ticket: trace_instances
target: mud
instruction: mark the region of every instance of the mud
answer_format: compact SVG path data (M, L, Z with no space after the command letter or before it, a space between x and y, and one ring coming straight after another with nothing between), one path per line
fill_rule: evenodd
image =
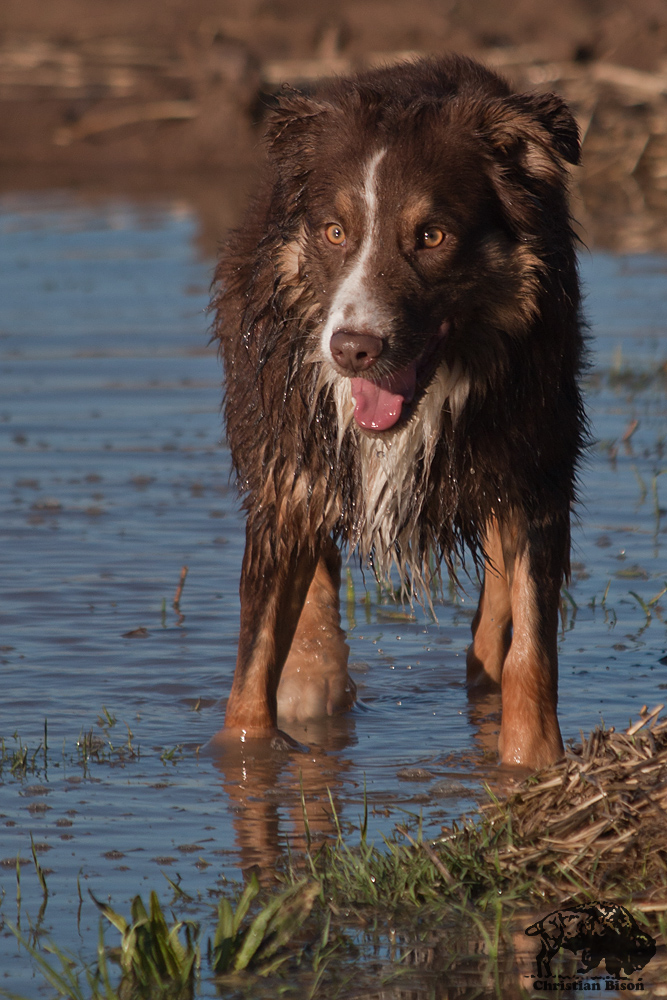
M34 167L68 185L106 180L107 186L201 189L195 197L207 203L211 238L218 239L235 218L219 213L231 175L240 170L248 181L261 156L261 125L273 95L284 83L307 86L322 76L452 50L479 57L504 73L520 88L560 91L572 103L584 136L583 166L572 171L577 213L586 245L633 252L667 248L667 9L661 0L569 0L554 6L525 0L499 5L491 0L401 3L397 0L345 0L335 5L325 0L304 4L302 0L229 0L223 6L211 0L106 4L100 0L62 0L45 6L37 0L10 0L4 6L0 50L0 186L10 190L14 176Z

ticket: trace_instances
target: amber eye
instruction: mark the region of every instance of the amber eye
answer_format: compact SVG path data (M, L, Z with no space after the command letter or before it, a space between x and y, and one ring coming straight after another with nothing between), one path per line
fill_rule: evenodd
M342 226L334 223L327 226L325 232L326 239L332 244L336 246L339 246L345 243L346 235Z
M419 241L419 246L428 249L435 248L442 244L445 237L445 235L443 231L437 227L428 227L421 231Z

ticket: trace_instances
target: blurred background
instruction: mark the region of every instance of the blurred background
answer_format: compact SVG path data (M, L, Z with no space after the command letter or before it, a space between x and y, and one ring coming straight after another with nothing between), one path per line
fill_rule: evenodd
M586 245L633 252L667 248L667 3L663 0L560 0L555 4L526 0L338 0L113 0L3 0L0 28L0 190L69 186L184 196L197 205L203 226L201 236L207 253L235 217L261 152L261 126L268 96L286 81L297 85L323 76L403 59L415 53L456 51L476 56L500 70L521 88L560 91L573 105L585 137L583 167L574 171L575 209Z

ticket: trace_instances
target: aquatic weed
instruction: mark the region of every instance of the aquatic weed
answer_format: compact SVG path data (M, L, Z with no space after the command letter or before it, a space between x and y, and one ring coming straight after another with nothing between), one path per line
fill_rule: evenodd
M169 928L156 893L151 891L148 911L138 894L131 902L131 922L89 893L103 916L121 932L121 943L118 960L123 976L121 992L134 992L141 996L178 998L192 996L195 971L200 965L200 953L198 941L199 925L191 920L178 921ZM180 932L184 932L185 942L180 939Z
M251 967L261 975L267 975L275 970L289 957L289 953L278 955L289 944L308 918L316 898L321 894L321 885L317 882L301 880L268 902L248 925L243 924L252 903L261 890L254 872L234 911L228 899L224 898L220 901L218 909L218 921L212 946L211 964L214 972L218 974L241 971Z
M36 760L38 756L43 751L46 765L46 744L47 724L45 719L45 741L39 743L35 750L31 752L28 746L23 744L18 732L13 732L12 738L18 745L12 749L7 746L4 737L0 742L0 775L7 764L13 777L20 779L25 778L28 772L33 773L41 769Z
M98 970L94 974L89 967L82 967L74 956L62 950L52 942L44 945L43 950L56 958L59 967L55 968L45 957L38 948L30 943L21 933L19 929L7 923L7 927L20 944L31 957L47 983L63 1000L122 1000L110 983L104 949L102 932L100 927L98 950ZM4 990L0 987L0 995L12 1000L28 1000L30 999ZM82 977L85 977L85 985L82 985Z
M166 765L167 762L175 763L184 757L182 746L182 744L178 744L173 747L164 749L160 756L160 760Z

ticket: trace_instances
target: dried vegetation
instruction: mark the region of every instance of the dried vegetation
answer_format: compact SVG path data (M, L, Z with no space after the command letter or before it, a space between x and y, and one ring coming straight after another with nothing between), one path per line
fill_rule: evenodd
M639 907L647 912L667 910L667 721L657 721L662 705L649 712L644 708L639 720L623 732L599 728L580 744L569 748L561 762L522 783L505 801L494 800L481 808L481 820L447 832L440 846L440 860L450 876L452 889L472 875L465 860L474 858L474 871L479 887L512 889L518 882L529 896L557 900L580 893L586 896L634 896Z
M628 902L646 912L667 912L667 721L658 722L661 704L650 712L644 708L638 721L623 732L598 727L579 744L568 748L562 761L524 780L508 796L492 798L476 815L452 824L434 843L424 840L419 830L398 827L394 838L380 848L366 840L366 821L362 821L360 843L352 848L340 832L336 841L309 852L310 873L324 884L324 895L335 908L351 906L397 914L412 906L441 912L451 906L484 910L502 900L519 907L607 897ZM291 877L303 877L298 868Z

